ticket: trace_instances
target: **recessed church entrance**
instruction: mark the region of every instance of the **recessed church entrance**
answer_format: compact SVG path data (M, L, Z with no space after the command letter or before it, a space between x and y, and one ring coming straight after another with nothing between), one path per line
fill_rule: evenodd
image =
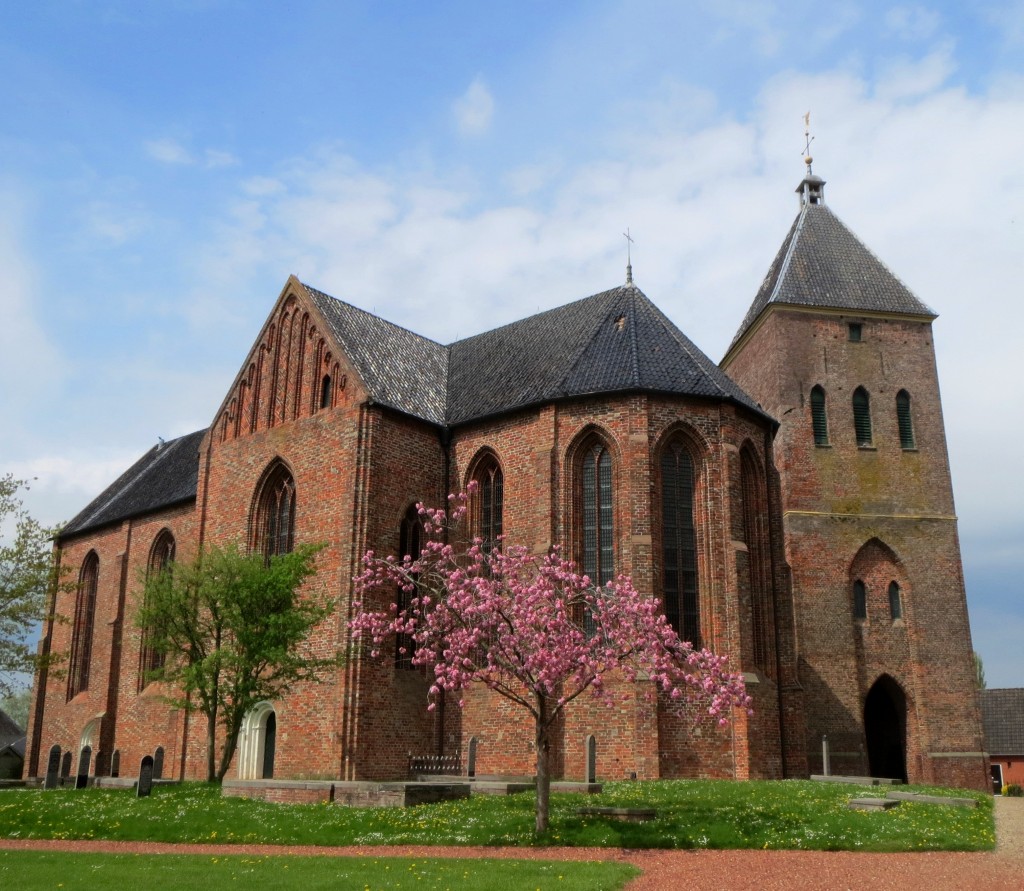
M874 777L898 779L906 782L906 724L907 710L906 697L899 685L891 677L883 676L872 687L866 697L864 708L864 725L870 773Z
M262 702L253 708L244 719L238 741L238 778L243 779L273 779L276 750L276 714L270 702Z

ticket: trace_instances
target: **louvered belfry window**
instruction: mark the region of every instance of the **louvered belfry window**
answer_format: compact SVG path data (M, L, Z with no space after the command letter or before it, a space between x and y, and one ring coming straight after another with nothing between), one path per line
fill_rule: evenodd
M821 385L817 385L811 390L810 397L814 442L816 446L825 446L829 445L825 392Z
M863 387L859 387L853 393L852 402L856 440L858 447L871 447L873 442L870 409L870 396Z
M915 448L915 442L911 411L911 402L910 395L904 389L897 394L896 401L897 416L901 449L907 450Z
M612 464L610 455L603 443L595 442L587 451L582 462L580 504L582 511L582 521L581 564L583 571L595 585L603 586L612 580L614 571L613 536Z
M88 689L89 684L98 580L99 561L95 552L91 550L83 562L78 586L70 655L67 699L72 699L79 693Z
M865 584L860 580L855 580L853 587L853 608L854 618L863 620L867 618L867 597Z
M400 525L399 544L399 560L404 560L405 556L409 556L414 560L419 558L422 548L423 526L416 505L409 507ZM409 634L396 634L395 665L398 669L413 669L412 660L416 650L413 636ZM399 590L397 596L397 605L400 611L408 608L412 599L419 595L414 586L413 590Z
M692 458L682 443L675 441L666 446L661 459L663 588L666 618L682 639L689 641L697 648L701 646L696 538L694 515L694 470Z

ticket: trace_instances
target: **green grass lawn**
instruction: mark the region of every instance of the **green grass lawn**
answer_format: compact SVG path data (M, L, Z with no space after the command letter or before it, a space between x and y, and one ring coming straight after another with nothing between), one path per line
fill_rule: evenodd
M387 858L146 855L111 855L0 851L0 887L15 889L62 889L66 891L134 888L201 887L206 891L255 887L309 891L324 889L417 889L421 891L507 891L511 889L557 889L561 891L615 891L640 872L633 867L618 863L412 858Z
M407 808L358 809L332 805L285 805L221 796L218 788L199 784L156 787L151 798L137 799L129 790L0 790L0 836L11 838L102 839L184 842L332 845L421 844L432 845L547 845L730 849L753 848L879 851L990 850L995 840L991 798L983 794L904 786L937 794L974 794L980 805L974 809L907 803L885 812L852 811L845 806L851 797L884 793L876 789L815 782L652 781L607 783L601 796L552 794L551 831L540 839L533 837L533 794L504 797L476 796L466 800ZM657 808L657 819L643 824L623 823L609 818L577 816L576 808L599 805Z

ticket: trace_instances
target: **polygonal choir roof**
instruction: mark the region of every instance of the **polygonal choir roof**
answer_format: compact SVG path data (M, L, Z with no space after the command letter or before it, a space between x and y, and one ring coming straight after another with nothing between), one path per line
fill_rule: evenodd
M1024 756L1024 688L983 689L981 697L983 724L986 751L993 755L1013 755Z
M922 316L932 320L936 314L916 297L898 277L889 270L825 204L805 202L767 273L751 306L730 345L730 351L770 304L782 304L865 312L878 312Z
M442 426L461 424L544 402L602 393L640 390L727 400L763 414L755 402L690 341L639 289L632 285L615 288L445 346L404 329L303 284L322 313L376 402Z

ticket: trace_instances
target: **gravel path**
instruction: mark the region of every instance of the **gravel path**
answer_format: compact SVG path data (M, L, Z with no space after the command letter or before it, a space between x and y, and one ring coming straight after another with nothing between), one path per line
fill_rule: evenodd
M914 891L1024 891L1024 799L996 798L997 849L992 853L950 853L882 854L839 852L753 851L672 851L583 848L458 848L417 846L323 847L240 845L181 845L135 842L0 840L0 850L58 850L70 852L284 855L452 857L468 858L503 857L526 859L581 860L610 860L630 863L643 870L643 875L629 884L628 891L667 891L712 888L734 891L768 891L793 888L802 891L881 891L887 889Z

